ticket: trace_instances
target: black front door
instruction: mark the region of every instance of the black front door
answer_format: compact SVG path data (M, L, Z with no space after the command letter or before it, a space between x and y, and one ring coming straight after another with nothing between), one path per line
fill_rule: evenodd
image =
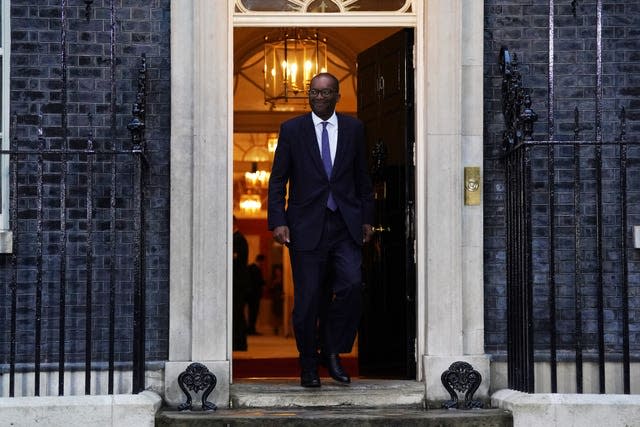
M414 378L416 370L415 341L416 331L415 309L414 210L415 193L414 182L414 129L413 29L404 29L358 55L358 117L365 123L376 209L374 240L365 246L363 262L365 291L364 296L364 313L359 334L359 354L360 374L364 376Z

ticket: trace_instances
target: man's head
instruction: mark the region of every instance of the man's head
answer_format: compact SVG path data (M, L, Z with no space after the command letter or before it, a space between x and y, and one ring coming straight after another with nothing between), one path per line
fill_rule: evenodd
M309 104L312 110L316 115L324 120L329 119L334 112L336 104L340 100L339 86L339 82L337 78L331 74L326 72L318 74L311 79L309 93Z

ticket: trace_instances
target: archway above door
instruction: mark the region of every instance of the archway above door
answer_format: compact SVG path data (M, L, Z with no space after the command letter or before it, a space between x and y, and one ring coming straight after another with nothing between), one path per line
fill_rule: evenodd
M413 0L302 0L235 0L236 13L269 12L288 12L311 13L342 13L356 11L368 11L405 13L412 10Z

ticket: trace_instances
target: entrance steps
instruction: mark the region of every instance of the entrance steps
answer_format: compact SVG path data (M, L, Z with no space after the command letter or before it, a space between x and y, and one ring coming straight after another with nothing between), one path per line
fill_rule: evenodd
M180 412L174 409L161 410L156 417L156 427L243 426L432 426L450 427L467 426L487 427L491 426L506 427L514 425L511 414L499 409L465 410L424 410L424 384L416 381L355 379L350 386L342 386L327 378L322 378L322 387L317 389L306 389L299 386L299 379L245 380L232 384L230 388L230 409L225 408L207 412L197 410Z
M230 392L230 399L233 408L306 407L337 407L341 406L358 407L390 407L399 406L420 409L424 407L424 384L416 381L365 379L354 379L350 385L343 386L329 378L321 378L322 386L318 388L304 388L300 386L298 379L261 380L243 381L231 385Z

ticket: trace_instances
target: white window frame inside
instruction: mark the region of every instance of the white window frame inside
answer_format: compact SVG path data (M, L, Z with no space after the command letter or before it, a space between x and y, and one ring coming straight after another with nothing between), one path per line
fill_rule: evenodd
M10 95L10 67L10 0L3 0L0 6L0 68L2 72L1 84L0 115L1 124L0 133L0 147L4 150L8 150L10 145L9 125ZM0 253L5 252L9 252L11 248L9 226L9 154L0 155Z

